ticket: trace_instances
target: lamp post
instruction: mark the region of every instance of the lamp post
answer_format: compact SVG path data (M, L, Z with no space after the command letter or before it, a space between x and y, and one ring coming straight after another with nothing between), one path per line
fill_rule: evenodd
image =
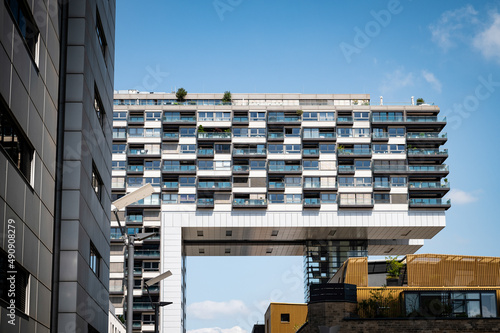
M170 270L168 271L163 273L154 278L151 279L146 282L145 283L146 288L150 301L150 302L153 307L155 311L155 328L154 332L159 333L159 328L158 330L159 322L159 308L165 306L172 304L172 302L161 302L153 303L152 300L149 290L149 287L168 277L172 275L171 271Z
M119 210L152 194L154 190L151 184L146 184L140 188L114 201L111 206L111 210L112 210L118 223L122 236L127 239L128 255L128 265L127 288L127 310L126 327L127 333L132 333L133 319L133 291L134 281L133 277L134 261L134 240L140 241L155 235L155 233L139 233L134 235L130 235L126 232L125 227L121 225L118 214Z

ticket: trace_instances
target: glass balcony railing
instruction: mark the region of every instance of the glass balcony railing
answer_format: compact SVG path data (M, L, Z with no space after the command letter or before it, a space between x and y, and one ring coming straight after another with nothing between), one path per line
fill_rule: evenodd
M150 302L133 302L133 309L138 310L153 310L152 306ZM136 328L140 328L141 326L141 322L137 320L136 325L137 325ZM136 252L137 254L137 251Z
M406 118L406 122L446 122L446 117L442 118L438 118L437 116L407 116Z
M392 150L388 149L385 150L381 149L373 149L373 153L376 154L403 154L407 151L403 149L399 150L395 149Z
M266 149L264 148L234 148L233 151L233 155L237 156L242 155L262 156L266 156Z
M433 165L429 166L425 165L411 165L407 167L409 171L424 172L434 172L445 171L449 171L449 169L448 165Z
M280 182L270 181L268 186L270 190L271 189L283 189L285 187L285 183L284 182Z
M339 155L369 155L371 154L371 150L368 148L346 148L342 149L338 149L337 151Z
M129 123L140 122L144 122L144 117L142 116L130 116L128 120Z
M198 138L201 139L222 139L231 138L231 132L204 132L202 133L198 132Z
M163 182L163 186L161 186L165 189L178 189L179 187L179 183L177 182Z
M164 132L163 134L163 138L168 139L178 139L179 137L179 133L177 132Z
M159 197L151 197L151 196L144 199L139 200L129 205L137 205L152 206L156 206L161 204L161 201Z
M450 183L448 182L443 183L439 182L409 182L409 188L428 189L449 189L450 187Z
M207 182L198 182L198 188L201 189L228 189L232 187L231 182L216 182L211 181Z
M164 116L163 119L164 122L174 122L191 123L196 122L196 117L194 116Z
M372 122L402 122L404 121L404 117L402 116L372 116Z
M269 116L268 118L268 122L271 123L275 123L294 122L300 122L301 120L301 116Z
M112 231L110 234L110 238L113 239L119 239L123 236L122 235L120 231Z
M248 172L250 168L249 165L233 165L233 172Z
M281 171L285 172L296 171L302 171L302 165L269 165L269 171Z
M196 165L163 165L163 171L167 171L184 172L184 171L188 172L192 171L196 171Z
M132 215L130 216L126 216L125 218L125 222L130 223L142 223L143 221L143 216L139 215Z
M158 250L138 250L136 249L134 253L135 256L139 256L154 257L159 257L160 255L160 251Z
M444 155L448 155L448 149L438 150L440 149L432 149L428 148L430 149L408 149L408 152L407 150L408 155L426 155L431 156Z
M418 139L437 138L447 138L447 133L427 132L412 133L414 132L410 133L407 133L407 138L410 139Z
M373 186L375 189L380 188L390 188L390 184L387 180L387 182L374 182L374 185Z
M233 117L233 123L244 123L249 122L249 118L247 117Z
M127 137L127 133L123 132L113 132L113 134L112 138L115 139L126 139Z
M131 148L129 149L128 150L128 154L131 155L158 155L160 154L160 150L155 150L141 149Z
M338 166L338 170L341 174L342 172L346 173L350 173L355 171L355 169L354 165L340 165Z
M128 165L128 171L133 172L143 172L144 170L144 166L142 165Z
M408 170L408 166L406 165L373 165L373 171L381 171L400 172L404 172Z
M266 206L267 204L267 200L265 199L248 199L240 198L237 198L233 199L233 206L252 207Z
M113 182L112 185L112 189L120 188L124 188L126 187L126 183L124 181L122 182Z
M367 199L359 198L354 199L348 198L342 198L341 196L340 200L340 204L343 206L369 206L373 205L373 199Z
M414 206L424 206L422 207L429 206L446 206L451 204L451 199L431 198L413 198L411 199L410 200L410 204Z
M371 187L372 185L372 183L363 183L345 182L339 182L338 185L340 187Z
M305 206L310 205L320 205L321 203L321 202L320 198L304 198L303 203Z
M318 148L306 148L304 149L303 150L303 156L318 156L320 151L319 150Z
M310 133L304 133L303 138L304 139L333 139L337 137L337 134L334 132L324 132L312 133L308 132Z
M372 133L372 138L377 139L385 139L389 138L389 133L385 132L375 132L377 133Z
M337 119L338 124L339 123L348 122L353 122L353 117L351 116L339 116Z
M321 182L317 181L319 182L305 182L303 185L304 189L311 189L311 188L315 189L317 188L321 188Z
M269 132L268 134L268 138L271 139L279 139L284 138L284 133L282 132Z
M199 148L197 154L197 155L202 156L213 156L214 154L214 149L206 148Z
M197 201L197 205L200 207L204 207L202 206L208 207L212 207L214 204L214 199L212 198L199 198Z

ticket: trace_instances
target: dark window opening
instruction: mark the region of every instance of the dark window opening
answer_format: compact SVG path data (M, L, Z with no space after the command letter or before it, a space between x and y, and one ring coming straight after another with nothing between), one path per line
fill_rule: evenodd
M101 50L104 58L105 56L105 55L107 44L101 19L98 11L96 9L96 31L97 37Z
M99 276L100 270L100 265L101 257L95 246L91 243L90 244L90 248L89 265L92 271L98 276Z
M105 112L104 110L103 103L97 88L97 85L94 85L94 107L101 129L104 125Z
M92 169L92 186L99 200L100 202L102 198L102 196L103 182L99 174L95 165L96 164L93 164Z
M281 316L281 322L286 322L286 323L290 322L290 314L286 313L282 313Z
M25 0L7 0L5 1L18 30L23 38L25 44L32 58L37 65L38 62L38 54L39 34L39 30L36 24L30 9L28 5Z
M29 274L14 258L10 258L6 252L0 250L0 303L5 303L2 305L10 305L13 300L15 303L15 307L23 313L27 313L26 304L26 300L28 293L28 288ZM14 276L13 285L11 283L10 277Z

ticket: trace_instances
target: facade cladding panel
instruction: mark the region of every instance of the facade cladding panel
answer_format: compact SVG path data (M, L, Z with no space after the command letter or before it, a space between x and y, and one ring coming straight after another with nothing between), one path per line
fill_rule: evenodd
M6 307L11 298L2 285L0 300L0 332L64 332L73 330L106 331L108 326L109 219L111 147L115 1L90 0L86 1L42 1L8 0L0 3L1 31L0 50L0 223L2 238L0 242L0 262L3 276L11 264L16 268L16 315L13 324L8 322ZM104 55L96 31L97 11L100 16L100 32L107 37ZM94 106L98 90L99 110Z
M161 325L164 330L184 332L185 304L184 256L270 255L304 256L304 278L307 301L309 284L326 282L348 257L413 253L423 245L423 240L433 238L445 225L445 211L451 204L442 197L448 192L446 150L441 147L446 141L445 122L439 115L439 107L432 105L372 105L368 95L233 94L230 102L222 100L223 94L188 94L182 102L172 93L150 93L129 90L115 92L113 110L113 141L112 200L116 199L144 184L151 183L156 193L119 212L129 227L142 232L159 231L162 236L146 241L135 250L142 254L135 262L137 281L144 280L160 274L160 267L169 268L173 274L154 291L153 298L174 303L161 310ZM120 284L124 272L112 273L113 300L117 313L123 313L124 292ZM133 321L138 331L148 325L151 309L138 309ZM121 251L111 257L111 262L124 263ZM136 301L141 302L140 291L142 284L137 282ZM112 221L111 234L119 234L116 221ZM119 247L124 244L116 237L110 240Z

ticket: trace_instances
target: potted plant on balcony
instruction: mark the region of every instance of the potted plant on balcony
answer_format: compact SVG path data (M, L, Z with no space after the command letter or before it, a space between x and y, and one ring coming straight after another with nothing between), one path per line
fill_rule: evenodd
M346 148L342 145L338 145L337 150L337 152L342 153L345 149Z
M422 98L418 98L416 102L417 105L421 105L425 103L424 99Z
M185 100L185 96L187 95L187 91L183 88L179 88L176 93L176 97L178 102L184 102Z
M363 100L362 103L362 105L369 105L369 101L367 100Z
M398 256L393 257L389 256L387 258L386 256L387 270L387 276L386 280L387 282L387 286L398 286L399 279L401 272L401 271L404 266L404 264L398 260Z
M232 96L230 91L225 91L223 97L221 101L223 102L223 104L227 105L231 103L232 101Z
M205 131L202 125L199 125L198 128L198 133L205 133Z
M353 102L353 105L358 105L358 102L360 102L356 99L355 99L351 102Z
M297 110L296 113L298 116L302 116L303 112L303 110Z

